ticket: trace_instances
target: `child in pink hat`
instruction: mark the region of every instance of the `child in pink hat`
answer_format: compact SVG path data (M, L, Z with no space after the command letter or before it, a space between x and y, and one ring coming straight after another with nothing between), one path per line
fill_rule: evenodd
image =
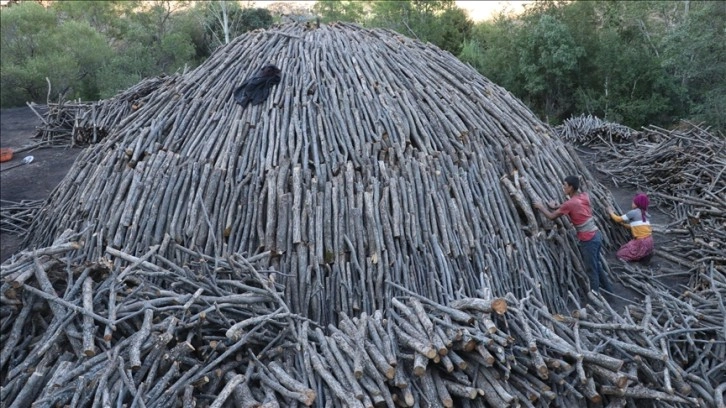
M632 209L625 214L621 215L617 215L611 207L609 211L611 219L625 226L632 231L633 239L622 246L617 252L617 257L622 260L630 262L643 260L648 258L652 255L654 247L652 235L652 229L647 211L649 203L649 200L646 194L640 193L634 197L632 204Z

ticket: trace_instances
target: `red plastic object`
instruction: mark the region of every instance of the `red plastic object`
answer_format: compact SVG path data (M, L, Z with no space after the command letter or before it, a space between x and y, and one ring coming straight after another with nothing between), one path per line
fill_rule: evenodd
M11 160L13 156L13 150L10 148L0 148L0 162L5 162Z

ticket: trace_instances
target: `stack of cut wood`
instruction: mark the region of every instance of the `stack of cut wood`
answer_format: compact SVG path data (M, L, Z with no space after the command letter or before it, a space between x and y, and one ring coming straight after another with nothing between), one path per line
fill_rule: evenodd
M639 136L639 132L620 124L604 121L597 117L583 114L579 116L573 117L564 121L562 125L556 127L555 130L560 137L567 142L583 146L588 146L596 144L611 143L620 143L630 141Z
M175 76L168 77L163 76L145 79L110 99L93 102L69 101L61 100L55 103L49 101L41 110L36 104L28 104L42 120L42 124L37 128L36 138L40 139L41 143L56 145L84 146L97 143L104 139L117 126L122 124L124 119L143 106L147 101L146 97L161 87L174 81Z
M706 378L695 393L683 384L689 372L672 360L680 344L648 342L663 327L659 319L611 316L601 298L589 298L576 240L566 220L550 221L531 209L533 200L562 199L561 180L568 174L581 175L609 247L624 234L610 228L604 208L613 198L592 178L573 150L563 143L518 100L446 52L388 31L338 24L314 28L293 24L246 34L220 49L198 68L147 94L138 110L124 117L124 107L108 111L110 134L85 150L46 204L28 232L27 251L3 265L3 304L9 314L2 324L15 346L3 353L3 395L21 405L35 396L55 405L75 401L156 406L199 403L220 406L230 397L243 406L283 404L480 406L545 405L579 406L587 399L594 402L663 401L674 406L694 405L698 398L716 400L717 384ZM234 89L262 66L272 63L282 69L282 80L264 103L243 109L231 98ZM56 260L53 248L63 244L64 231L77 231L66 257ZM598 307L579 311L575 322L566 316L588 301ZM711 322L687 328L713 333ZM72 377L64 376L58 365L73 366ZM27 307L33 303L46 305L50 312ZM699 316L697 307L684 313Z
M28 228L36 216L43 203L43 200L24 200L17 202L6 200L0 200L0 232L3 232L20 235L26 233Z
M687 343L669 341L680 336L717 336L726 316L718 307L704 319L696 302L659 298L622 316L615 313L601 297L591 297L591 303L566 315L550 312L535 290L523 298L495 298L485 290L476 298L459 297L444 305L403 289L401 297L391 298L392 309L354 316L341 313L339 324L322 326L292 311L273 272L256 268L269 252L245 259L239 256L213 258L164 240L173 253L191 253L197 261L179 265L159 254L163 248L153 247L140 258L109 247L102 262L75 264L72 259L81 244L70 230L49 247L20 253L1 267L3 312L0 363L3 403L7 406L106 406L224 406L233 400L236 406L442 406L446 407L573 406L608 403L612 406L720 406L723 388L712 385L723 375L723 341L712 342L707 354L697 355ZM714 289L692 296L723 303L723 297Z

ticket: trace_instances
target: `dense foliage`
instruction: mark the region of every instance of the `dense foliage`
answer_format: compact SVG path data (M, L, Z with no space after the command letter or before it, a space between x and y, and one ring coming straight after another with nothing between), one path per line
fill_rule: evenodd
M694 1L644 1L640 2L576 1L563 3L553 2L537 2L522 15L514 17L501 15L494 19L477 25L472 35L466 42L459 58L471 64L484 75L506 88L524 101L544 119L556 124L575 114L587 113L636 128L649 124L671 126L683 119L704 123L722 132L726 127L726 37L726 2Z
M316 2L312 10L286 8L287 3L274 3L265 9L247 7L248 2L226 1L155 1L44 1L24 1L2 9L0 78L2 107L17 106L29 100L40 102L60 97L90 100L109 97L146 77L172 73L197 66L219 46L249 30L271 26L275 19L312 20L318 17L322 22L347 21L365 26L386 28L433 44L453 54L517 96L546 121L556 124L574 115L586 113L636 128L651 124L669 127L684 119L702 123L722 133L726 127L726 23L726 2L682 0L674 1L545 1L532 3L522 15L503 15L474 24L453 0L364 1L332 0Z
M270 26L274 22L271 13L267 9L243 8L236 2L146 1L60 1L46 2L42 5L35 1L23 1L1 9L0 69L1 107L20 106L27 101L44 102L61 98L70 99L95 100L112 96L145 78L178 72L195 67L203 61L219 46L247 31Z

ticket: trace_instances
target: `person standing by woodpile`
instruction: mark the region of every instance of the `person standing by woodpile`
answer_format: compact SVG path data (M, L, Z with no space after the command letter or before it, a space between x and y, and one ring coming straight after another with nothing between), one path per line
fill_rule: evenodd
M600 251L602 244L602 235L594 221L589 195L584 192L579 192L580 182L576 176L567 176L564 180L562 187L563 191L569 198L559 206L552 201L548 205L555 211L551 211L541 202L534 202L533 206L542 212L548 219L553 220L563 215L567 215L575 226L581 255L584 261L587 272L591 290L598 294L600 293L600 288L612 293L612 286L603 270L600 259Z
M649 260L653 253L654 245L652 235L652 229L647 211L649 203L649 200L646 194L638 193L634 198L631 205L632 209L625 214L621 215L617 215L612 207L608 208L608 212L612 220L621 224L630 229L634 238L619 248L616 254L618 258L623 261L630 262L645 260Z

